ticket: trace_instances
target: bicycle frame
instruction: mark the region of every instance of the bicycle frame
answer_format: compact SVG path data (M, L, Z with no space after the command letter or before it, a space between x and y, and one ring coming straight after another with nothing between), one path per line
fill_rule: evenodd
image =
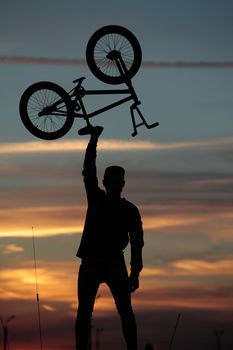
M130 110L133 127L133 131L132 136L137 136L137 127L144 125L149 129L155 127L159 125L159 123L148 124L142 114L138 107L141 103L138 98L132 85L131 80L125 81L126 86L127 84L127 89L122 89L100 90L86 90L82 85L82 81L86 78L82 77L72 82L77 83L77 86L70 91L68 93L70 97L73 104L74 113L74 117L86 119L87 125L91 125L89 119L95 116L113 108L132 100L133 104L130 106ZM85 108L82 98L87 95L109 95L112 94L128 94L129 96L120 99L113 103L107 105L88 114ZM139 117L140 117L141 121L140 123L136 124L135 115L135 111L137 112ZM82 113L79 113L80 109ZM78 112L75 111L76 109Z

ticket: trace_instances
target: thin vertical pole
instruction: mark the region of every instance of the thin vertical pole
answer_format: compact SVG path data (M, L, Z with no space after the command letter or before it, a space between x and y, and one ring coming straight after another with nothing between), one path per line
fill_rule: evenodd
M8 336L8 330L7 325L4 325L3 330L3 349L6 350L7 350L8 347L9 349Z
M168 349L169 350L171 350L173 342L177 328L181 314L179 313L175 324L172 336L170 342Z
M36 255L35 242L34 231L34 227L32 227L32 236L33 246L34 264L35 278L36 294L37 302L38 320L39 333L40 345L40 349L43 350L42 339L41 321L40 312L40 304L38 288L37 271Z

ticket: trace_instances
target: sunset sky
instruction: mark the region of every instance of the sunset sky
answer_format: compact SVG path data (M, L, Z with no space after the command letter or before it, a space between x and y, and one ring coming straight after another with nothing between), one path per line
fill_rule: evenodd
M53 141L43 141L30 134L22 124L18 110L19 100L24 90L34 82L45 80L55 82L68 91L72 88L72 80L81 76L86 76L85 88L116 88L100 82L92 74L85 63L85 49L89 38L100 26L116 24L129 28L140 41L143 57L142 66L132 81L142 105L141 109L149 123L160 121L160 127L150 130L140 127L136 138L131 137L132 128L128 103L94 118L92 124L105 126L98 145L98 174L100 186L105 168L111 164L123 165L126 170L126 186L122 195L139 207L142 216L145 235L144 266L140 281L140 289L133 294L133 303L138 325L140 350L144 350L145 343L153 343L155 350L167 350L178 315L181 314L173 346L173 350L213 350L216 346L215 330L225 330L221 340L224 350L232 349L233 301L233 241L232 237L233 217L233 31L233 2L229 0L125 0L76 1L72 0L9 0L0 2L0 211L0 317L5 320L12 315L16 316L9 324L9 339L12 350L40 350L39 341L32 239L32 230L35 234L38 286L40 298L43 345L44 350L74 349L74 322L77 304L77 275L80 261L75 256L79 244L86 211L86 198L81 175L83 159L88 137L79 137L76 130L85 125L78 120L63 138ZM95 344L97 328L103 328L100 337L100 350L125 350L119 320L110 292L103 284L98 292L93 319L93 340ZM110 99L89 97L85 99L88 110L107 104ZM177 62L190 63L207 62L205 68L178 65ZM66 64L69 59L80 60L80 64ZM211 62L222 63L221 68L211 66ZM43 64L43 58L51 59L51 63ZM171 68L165 68L162 63L171 63ZM125 254L128 263L129 255L128 249ZM55 59L60 59L62 64L56 64ZM156 67L148 62L162 64ZM22 63L23 58L28 58L27 63Z

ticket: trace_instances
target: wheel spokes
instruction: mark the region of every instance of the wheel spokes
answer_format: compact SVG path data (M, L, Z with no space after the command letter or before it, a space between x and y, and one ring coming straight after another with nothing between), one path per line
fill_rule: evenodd
M119 76L119 70L115 61L111 60L106 57L111 51L118 51L121 55L127 69L128 70L131 68L134 60L134 51L132 46L130 42L123 36L117 33L111 33L102 37L96 45L94 51L94 57L96 64L101 71L105 74L111 76Z
M42 131L49 132L54 132L62 128L65 123L67 116L67 108L65 103L61 99L60 95L53 91L46 89L42 89L35 92L30 98L28 102L28 115L33 125L37 128Z

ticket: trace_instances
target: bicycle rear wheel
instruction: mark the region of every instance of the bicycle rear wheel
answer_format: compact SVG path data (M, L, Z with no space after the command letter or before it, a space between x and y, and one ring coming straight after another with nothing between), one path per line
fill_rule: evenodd
M113 84L119 84L124 83L127 79L131 79L137 72L141 64L142 56L140 44L134 34L127 29L123 27L115 25L110 25L101 28L94 33L89 40L86 49L86 57L87 63L92 73L100 80L106 83ZM121 57L127 70L123 74L119 70L115 60L109 58L109 54L114 52L121 56Z
M70 129L73 123L74 119L71 102L69 96L65 90L58 85L50 82L42 81L44 82L39 82L32 85L26 89L21 98L19 108L21 119L25 127L35 136L42 139L49 140L57 139L65 135Z

